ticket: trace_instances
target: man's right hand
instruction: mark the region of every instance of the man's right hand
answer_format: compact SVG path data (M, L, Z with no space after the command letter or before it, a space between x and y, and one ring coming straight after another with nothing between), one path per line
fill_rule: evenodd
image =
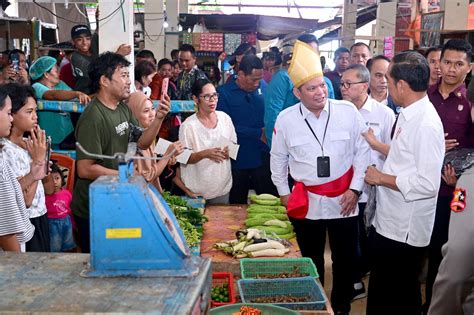
M460 144L457 141L457 139L446 139L448 135L448 133L445 133L445 151L447 152L452 149L458 146Z
M282 205L286 207L287 207L290 194L287 195L281 196L280 195L280 200Z

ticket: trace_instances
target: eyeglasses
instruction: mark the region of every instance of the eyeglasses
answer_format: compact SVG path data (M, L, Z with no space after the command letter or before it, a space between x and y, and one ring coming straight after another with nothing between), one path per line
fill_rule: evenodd
M213 94L206 94L198 97L205 99L204 100L206 101L217 100L219 96L218 92Z
M350 89L352 85L356 84L367 83L367 81L351 82L345 82L341 81L340 84L340 86L341 88Z

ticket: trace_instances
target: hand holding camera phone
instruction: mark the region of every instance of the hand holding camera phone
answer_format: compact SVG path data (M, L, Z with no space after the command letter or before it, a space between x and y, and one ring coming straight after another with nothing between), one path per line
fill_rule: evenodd
M50 167L49 163L51 158L51 150L52 152L51 145L51 138L49 135L46 140L46 146L45 163L45 173L46 175L49 174Z
M20 70L20 57L18 53L12 53L10 56L10 63L12 67L13 70L18 73Z

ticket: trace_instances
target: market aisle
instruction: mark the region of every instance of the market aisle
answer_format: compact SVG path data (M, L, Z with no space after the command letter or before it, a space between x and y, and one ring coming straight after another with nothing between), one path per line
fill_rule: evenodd
M332 265L331 254L328 241L327 240L325 251L325 268L326 272L325 275L325 282L326 284L325 291L329 299L330 299L332 287ZM357 300L351 304L351 310L350 315L366 315L366 306L367 298ZM366 287L368 287L368 277L363 280Z

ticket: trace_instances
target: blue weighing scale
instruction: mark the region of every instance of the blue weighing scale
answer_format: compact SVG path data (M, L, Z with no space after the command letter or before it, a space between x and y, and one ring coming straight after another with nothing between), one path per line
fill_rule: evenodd
M191 255L181 229L172 211L157 190L145 181L143 177L133 175L133 160L140 159L160 159L158 158L145 158L136 156L136 143L130 143L126 154L118 153L113 156L104 156L86 152L77 142L77 147L89 156L102 159L117 159L119 163L119 176L101 176L90 185L90 216L91 254L90 265L80 275L87 277L115 277L124 276L147 277L189 277L198 274L202 258Z

